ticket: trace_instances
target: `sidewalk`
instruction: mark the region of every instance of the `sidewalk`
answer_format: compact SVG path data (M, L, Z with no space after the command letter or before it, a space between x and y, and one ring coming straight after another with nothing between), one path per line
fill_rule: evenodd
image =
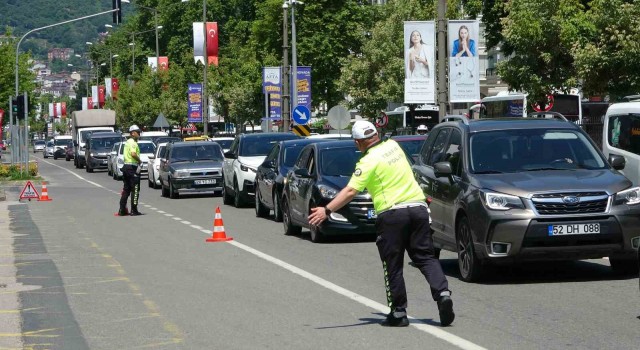
M21 308L18 297L18 293L24 289L21 283L17 283L14 250L14 234L10 230L11 219L9 213L9 205L19 205L19 202L9 201L1 198L5 198L4 186L0 185L0 294L0 325L3 335L0 339L0 348L20 349L23 348L22 337L21 317L20 310Z

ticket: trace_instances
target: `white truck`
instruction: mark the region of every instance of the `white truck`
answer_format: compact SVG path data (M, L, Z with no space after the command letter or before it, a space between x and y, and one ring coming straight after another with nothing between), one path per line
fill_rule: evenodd
M115 132L116 116L115 111L102 109L92 109L90 110L73 111L72 116L72 133L74 148L74 165L78 168L82 168L86 165L85 156L85 144L88 136L95 132Z

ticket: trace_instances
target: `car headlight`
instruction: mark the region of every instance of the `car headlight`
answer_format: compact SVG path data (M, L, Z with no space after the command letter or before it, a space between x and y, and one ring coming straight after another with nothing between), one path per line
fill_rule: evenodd
M339 191L331 187L324 185L318 185L318 188L321 196L328 199L332 199L337 195Z
M614 199L614 204L617 205L625 204L628 205L634 205L640 203L640 187L635 187L616 193Z
M91 157L95 157L95 153L91 152L90 155Z
M184 178L189 176L189 172L185 171L177 171L174 173L174 177L177 178Z
M249 170L256 174L257 170L258 169L242 164L241 162L240 167L241 171L248 172Z
M500 210L504 211L512 209L524 209L524 205L520 197L500 193L490 192L482 192L483 202L488 209L496 210Z

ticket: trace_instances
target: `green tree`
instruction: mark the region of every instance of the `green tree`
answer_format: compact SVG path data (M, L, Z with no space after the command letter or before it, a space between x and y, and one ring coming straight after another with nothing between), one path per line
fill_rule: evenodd
M610 95L612 101L629 94L636 94L640 92L640 32L640 1L636 0L629 1L617 0L593 0L590 9L586 14L589 25L589 31L582 41L578 42L572 47L578 76L582 79L584 93L594 95Z
M502 3L496 1L492 14L494 16L502 12L507 15L501 19L501 25L493 25L490 30L500 30L500 32L489 31L490 45L500 44L506 59L498 64L498 74L513 89L529 93L532 100L544 101L544 96L554 91L568 92L570 89L578 86L577 74L571 49L586 31L589 25L586 16L586 9L581 0L545 0L535 1L516 0Z
M6 111L5 117L2 123L5 125L9 123L9 96L15 96L15 74L16 46L17 42L14 40L5 40L0 45L0 88L0 108ZM19 93L21 94L26 90L29 95L30 111L33 111L32 106L36 106L31 92L36 88L34 82L35 76L29 69L28 61L30 57L28 53L21 53L18 60L19 84Z

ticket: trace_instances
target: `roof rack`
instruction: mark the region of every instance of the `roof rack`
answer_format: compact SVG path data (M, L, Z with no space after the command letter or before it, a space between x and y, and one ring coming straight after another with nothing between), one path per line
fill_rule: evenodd
M541 118L558 119L564 121L568 121L568 119L562 114L561 113L548 111L549 112L533 112L528 114L527 117L530 118Z
M455 121L460 121L464 123L465 125L469 125L469 123L468 118L462 115L447 115L443 118L442 122Z

